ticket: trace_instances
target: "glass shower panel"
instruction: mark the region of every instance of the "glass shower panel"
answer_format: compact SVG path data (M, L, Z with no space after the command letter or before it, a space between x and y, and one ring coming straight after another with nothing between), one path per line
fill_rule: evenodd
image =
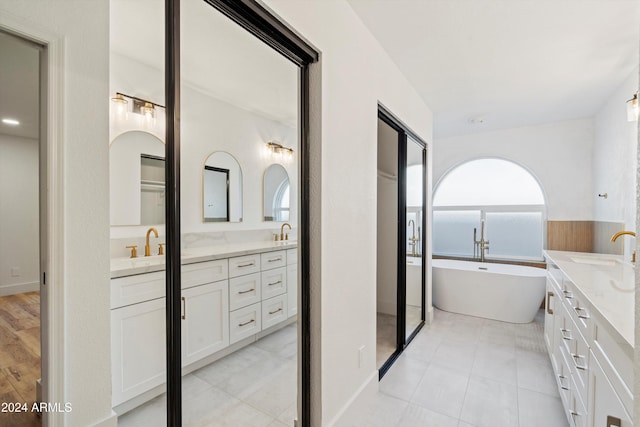
M421 324L424 300L423 289L424 267L424 257L422 251L424 235L423 209L424 205L424 170L423 147L408 136L407 140L406 199L406 220L407 224L406 235L408 246L406 254L405 306L406 310L405 317L405 336L409 337L414 330Z
M486 239L490 241L490 255L496 257L517 257L541 259L543 246L542 238L543 234L543 218L541 212L486 212Z
M433 252L437 255L446 255L451 256L470 257L474 255L473 231L475 227L479 233L481 225L481 210L465 211L448 211L433 211Z

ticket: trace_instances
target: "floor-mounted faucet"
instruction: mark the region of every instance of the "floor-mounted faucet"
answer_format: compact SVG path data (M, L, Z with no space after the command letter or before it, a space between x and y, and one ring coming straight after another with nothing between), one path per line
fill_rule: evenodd
M474 244L474 252L473 257L476 258L479 252L480 258L480 262L485 262L485 251L489 251L489 241L485 239L485 222L483 219L481 222L481 236L480 240L477 240L477 230L478 229L474 228L474 234L473 238Z
M415 222L412 218L407 225L412 225L412 237L408 239L410 244L412 248L412 252L411 255L413 256L417 256L418 254L416 250L416 246L420 239L419 234L420 232L418 227L418 237L416 237L415 228Z

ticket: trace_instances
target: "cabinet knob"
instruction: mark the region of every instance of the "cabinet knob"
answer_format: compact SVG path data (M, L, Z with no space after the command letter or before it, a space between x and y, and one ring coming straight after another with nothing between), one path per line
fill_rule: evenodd
M131 246L126 246L126 248L131 249L131 253L130 258L136 258L137 256L137 245L129 245Z

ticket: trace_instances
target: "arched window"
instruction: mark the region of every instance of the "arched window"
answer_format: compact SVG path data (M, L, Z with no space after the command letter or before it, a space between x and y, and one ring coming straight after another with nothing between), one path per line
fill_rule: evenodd
M543 192L537 180L524 168L512 162L500 159L485 158L470 161L453 169L442 178L434 193L433 206L433 254L471 258L474 254L474 227L477 231L477 239L480 239L481 225L485 222L485 239L490 241L486 258L541 260L545 227L545 202Z

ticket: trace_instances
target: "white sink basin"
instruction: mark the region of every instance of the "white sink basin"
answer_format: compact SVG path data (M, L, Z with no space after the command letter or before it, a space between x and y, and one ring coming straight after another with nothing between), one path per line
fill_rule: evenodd
M614 259L595 257L584 257L576 256L571 258L572 261L581 264L588 264L595 265L612 266L617 265L620 261Z

